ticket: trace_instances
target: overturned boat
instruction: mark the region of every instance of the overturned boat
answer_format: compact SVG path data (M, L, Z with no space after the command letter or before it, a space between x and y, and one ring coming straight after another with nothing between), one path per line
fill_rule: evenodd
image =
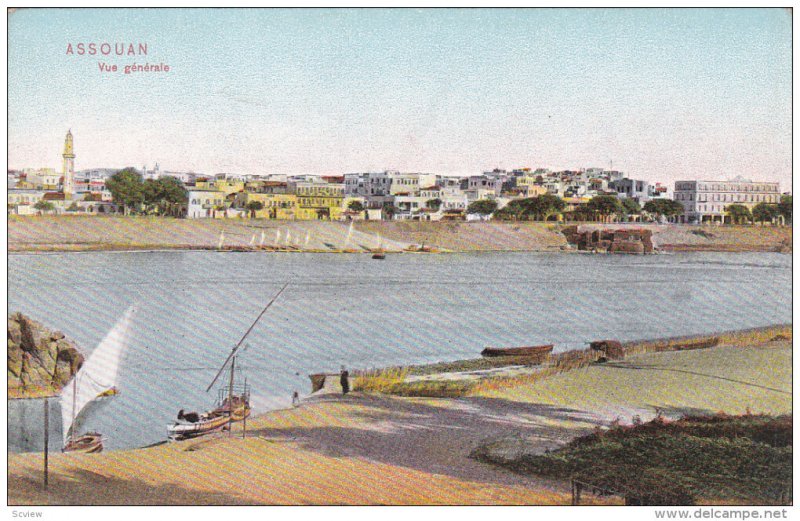
M554 347L553 343L545 345L531 346L500 348L486 347L481 353L482 356L487 357L503 357L507 356L512 357L537 357L544 356L551 353Z

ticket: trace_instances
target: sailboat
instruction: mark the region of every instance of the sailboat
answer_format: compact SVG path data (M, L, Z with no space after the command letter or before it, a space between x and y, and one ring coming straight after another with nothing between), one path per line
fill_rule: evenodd
M207 392L213 387L226 368L230 363L230 379L228 384L219 390L219 395L216 408L201 414L195 412L185 413L183 409L179 411L177 421L167 427L169 441L176 441L192 438L220 430L230 430L233 422L245 420L251 414L250 399L250 389L246 382L243 386L237 387L234 382L236 354L244 341L261 318L287 287L287 282L264 308L240 340L232 350L206 391Z
M61 400L63 432L63 452L97 453L103 450L103 436L96 432L88 432L77 436L74 431L76 420L80 414L90 403L116 395L118 391L118 371L129 342L129 333L133 310L131 306L98 345L73 378L71 383L63 389L60 396Z
M379 248L373 252L372 259L380 260L384 260L386 256L383 247L382 239L379 233L378 236Z

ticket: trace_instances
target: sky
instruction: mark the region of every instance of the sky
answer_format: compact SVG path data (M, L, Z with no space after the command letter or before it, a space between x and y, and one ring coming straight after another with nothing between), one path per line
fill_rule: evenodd
M76 169L160 164L162 170L256 174L340 173L391 169L449 174L475 174L495 168L543 167L565 169L612 166L635 178L669 183L679 179L728 179L736 176L781 182L781 190L791 190L791 14L784 9L229 9L26 9L9 15L8 122L9 168L60 167L64 136L69 128L75 136ZM147 56L81 56L65 52L79 43L147 43ZM123 72L124 65L167 63L170 72ZM118 72L100 72L99 62L119 67Z

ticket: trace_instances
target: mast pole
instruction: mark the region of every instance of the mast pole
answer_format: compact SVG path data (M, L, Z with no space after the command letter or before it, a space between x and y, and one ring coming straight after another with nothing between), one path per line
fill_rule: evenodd
M233 436L232 435L233 415L234 408L233 399L234 371L235 367L236 357L234 356L231 361L231 368L229 388L228 402L229 408L229 435Z
M43 463L44 469L43 481L44 489L47 490L48 486L48 456L49 434L49 401L48 397L45 397L44 402L44 459Z
M72 416L72 422L70 426L70 433L68 437L70 441L74 438L74 431L76 416L76 404L77 382L77 373L73 378L73 393Z
M244 382L244 386L242 394L243 405L244 409L243 426L242 439L245 439L246 435L247 417L248 411L247 411L249 403L249 395L247 395L247 380L245 376Z

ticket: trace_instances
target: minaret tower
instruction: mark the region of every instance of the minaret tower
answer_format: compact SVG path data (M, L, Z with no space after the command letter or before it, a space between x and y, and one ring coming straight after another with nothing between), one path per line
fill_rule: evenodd
M63 156L63 191L65 195L65 198L71 198L74 186L74 160L75 156L73 146L73 136L70 129L66 135Z

